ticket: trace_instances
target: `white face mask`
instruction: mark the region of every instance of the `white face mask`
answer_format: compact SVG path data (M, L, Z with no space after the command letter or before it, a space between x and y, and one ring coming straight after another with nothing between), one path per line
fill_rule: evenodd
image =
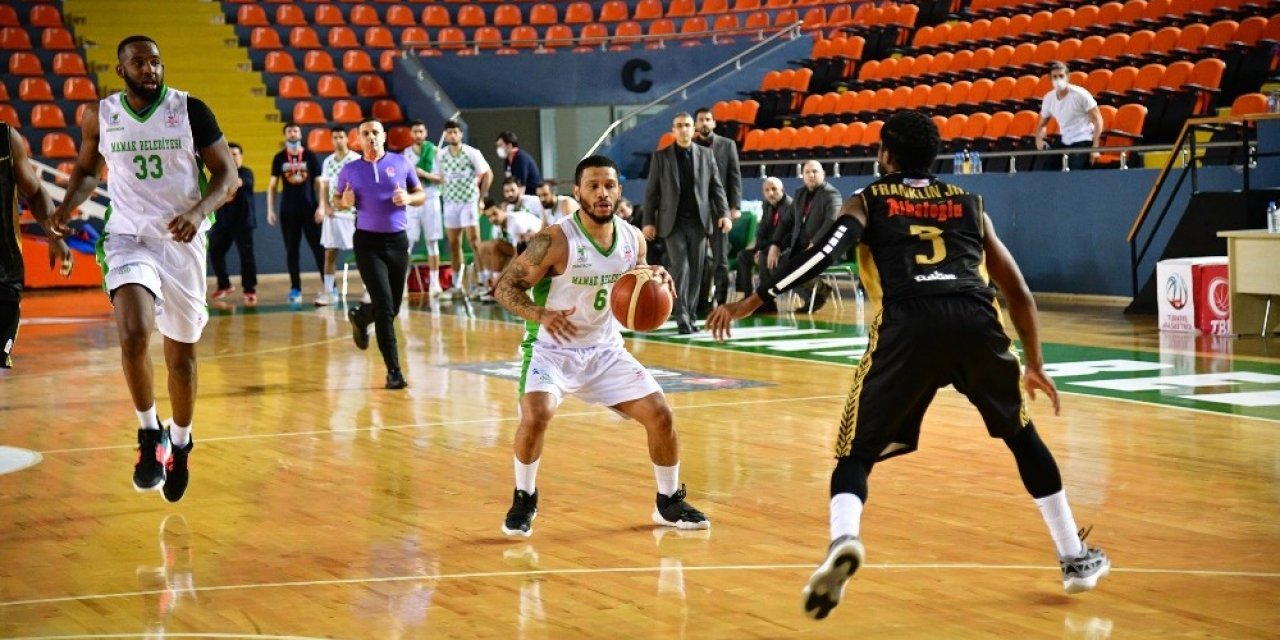
M1051 81L1054 89L1059 91L1066 90L1068 86L1068 80L1064 78L1056 78Z
M499 159L506 159L507 155L507 151L505 147L500 146L496 148L496 154Z

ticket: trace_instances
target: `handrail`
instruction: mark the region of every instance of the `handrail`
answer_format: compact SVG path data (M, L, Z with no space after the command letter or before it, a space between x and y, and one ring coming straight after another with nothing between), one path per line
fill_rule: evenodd
M1155 200L1169 173L1179 158L1177 153L1171 153L1161 170L1143 205L1135 218L1127 237L1127 242L1133 243L1140 228L1154 204ZM1229 116L1205 118L1193 118L1186 121L1171 150L1178 150L1184 145L1187 134L1196 126L1214 124L1231 124L1250 121L1273 119L1280 119L1280 114L1250 114L1241 116Z
M766 46L771 44L785 36L791 35L791 39L799 37L803 21L797 21L771 36L666 93L661 96L614 120L604 131L588 150L584 157L594 155L599 148L618 127L624 122L634 118L655 106L661 104L674 95L685 92L689 87L698 83L732 64L737 70L742 68L742 59Z
M402 44L401 48L414 52L421 51L467 51L480 52L483 45L487 45L484 50L504 48L539 50L558 49L583 46L584 37L580 34L570 39L544 37L531 40L516 40L509 38L497 40L455 40L444 43L438 42L410 42ZM657 41L663 43L674 41L710 38L713 44L719 44L716 40L717 36L740 36L758 34L763 38L766 33L774 34L784 32L793 27L789 25L784 27L770 26L752 28L748 27L739 27L735 29L709 29L704 31L676 32L666 34L606 35L598 37L599 42L588 45L606 51L611 46L621 44L641 44ZM537 47L517 47L516 43L523 44L536 43ZM552 46L551 42L562 43ZM450 45L446 49L441 45ZM597 39L592 36L586 39Z
M1026 157L1092 153L1143 153L1165 151L1171 151L1172 147L1165 145L1136 145L1132 146L1118 146L1058 148L1040 150L1000 151L981 152L981 159ZM805 158L825 163L831 162L844 163L870 163L876 161L875 157L838 157L834 158ZM745 166L767 166L793 164L801 160L793 159L783 160L744 160L740 163ZM1239 144L1233 142L1199 143L1198 148L1238 148ZM942 153L937 156L937 160L944 161L954 159L954 153Z
M65 199L65 189L55 183L58 178L69 179L70 175L42 162L29 158L32 165L36 170L51 198L60 203ZM109 195L103 187L96 186L91 197L79 206L80 217L105 218L106 205L96 202L91 198L95 197L105 200L109 200ZM44 175L52 175L53 179L45 179Z

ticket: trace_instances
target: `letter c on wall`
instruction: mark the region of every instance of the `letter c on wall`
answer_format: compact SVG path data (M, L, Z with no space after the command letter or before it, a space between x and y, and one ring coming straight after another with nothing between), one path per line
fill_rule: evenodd
M644 93L650 90L653 84L650 80L637 77L638 73L652 71L653 67L647 60L641 59L633 59L626 62L622 70L622 78L623 86L629 91L636 93Z

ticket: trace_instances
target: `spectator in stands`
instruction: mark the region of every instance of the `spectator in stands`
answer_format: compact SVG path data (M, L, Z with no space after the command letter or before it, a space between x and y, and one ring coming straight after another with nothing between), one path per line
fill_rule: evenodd
M819 161L811 160L804 163L802 175L804 184L793 195L793 214L789 219L783 218L775 232L768 258L769 264L775 265L801 253L823 236L836 219L843 203L843 198L836 188L825 182L825 172ZM813 313L825 304L830 288L818 278L811 286L818 289L815 294L808 286L801 290L802 299L813 302L807 309L807 313Z
M784 224L784 219L788 225L793 215L793 199L785 193L783 182L776 177L765 178L762 186L764 202L762 216L756 229L756 234L750 246L744 249L738 258L737 264L736 291L749 295L755 288L753 281L753 267L759 269L761 282L768 281L778 264L779 253L770 251L776 230ZM772 300L761 306L764 312L776 312L776 306Z
M1042 102L1041 117L1035 136L1036 149L1046 149L1045 132L1050 118L1056 119L1060 130L1061 148L1086 148L1099 146L1103 130L1103 120L1095 98L1085 88L1069 84L1067 67L1063 62L1054 62L1051 66L1050 76L1054 89L1045 95ZM1097 160L1099 155L1096 151L1090 154L1076 153L1068 155L1068 167L1072 170L1084 169Z
M505 177L515 177L523 184L527 194L535 195L537 189L543 182L538 166L530 154L519 148L518 138L514 132L506 131L499 134L496 143L496 155L505 162Z
M726 197L731 220L736 222L740 216L741 188L741 174L736 144L731 139L714 134L716 122L710 109L703 107L695 111L695 125L694 142L711 149L715 158ZM712 256L710 266L705 272L702 283L701 312L708 312L713 305L725 304L729 286L728 265L729 242L727 231L722 231L717 227L713 232L710 243Z
M523 206L513 205L508 201L499 206L487 206L484 213L494 227L494 238L481 243L478 253L483 266L491 276L486 282L488 289L479 299L483 302L493 302L492 288L496 283L497 276L501 274L513 257L524 251L526 245L544 226L540 217ZM507 178L508 182L504 185L504 193L514 186L519 189L513 178Z
M254 207L254 176L252 171L243 165L243 150L240 144L231 141L228 145L238 173L236 187L231 196L216 212L215 221L209 232L209 258L217 280L217 289L212 296L213 301L222 300L234 291L228 273L225 257L234 242L239 257L244 301L247 306L257 306L256 287L257 273L253 242L253 234L256 227L256 217Z
M355 227L355 210L338 208L330 204L336 196L336 181L341 169L350 163L360 159L360 155L349 148L347 130L341 125L335 125L330 128L334 152L324 160L320 182L322 221L321 243L325 250L323 272L324 289L314 302L316 306L341 303L341 297L335 286L336 265L341 252L352 250Z
M546 180L535 190L542 207L541 217L544 226L555 223L562 218L578 211L580 206L575 198L556 194L554 181Z
M673 144L653 154L650 175L646 188L643 231L647 240L662 238L665 243L669 270L676 285L675 313L679 334L690 334L696 331L696 313L703 266L708 245L707 241L716 227L727 233L732 226L725 194L713 152L705 147L693 143L693 117L683 111L673 118L672 130L675 140Z
M426 198L422 206L411 206L407 208L408 222L408 235L411 254L419 234L423 237L428 258L429 280L428 293L431 298L438 297L442 292L439 270L439 242L444 236L440 205L440 184L444 181L437 169L436 159L439 151L435 144L428 140L428 130L424 122L416 120L409 122L412 143L402 153L413 166L425 190Z
M303 145L300 125L292 122L284 124L285 148L273 158L267 194L267 222L274 227L277 219L274 198L278 184L282 186L279 219L286 250L286 258L291 287L288 301L292 303L301 303L300 244L304 236L314 258L317 270L321 270L323 265L323 250L320 243L322 214L318 201L320 190L321 163L318 157Z
M450 250L453 285L448 293L450 297L466 296L461 288L463 258L461 240L464 229L473 248L479 246L479 229L478 224L482 195L488 192L493 176L490 166L477 149L462 142L463 134L460 122L452 120L446 122L443 129L445 145L437 154L437 169L444 180L441 187L443 220Z
M638 218L635 214L635 209L633 203L628 199L624 197L619 200L615 215L632 225L638 228L640 227Z

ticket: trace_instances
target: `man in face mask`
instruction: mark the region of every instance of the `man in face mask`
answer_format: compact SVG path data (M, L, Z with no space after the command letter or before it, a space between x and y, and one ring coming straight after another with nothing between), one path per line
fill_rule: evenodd
M1062 62L1056 62L1051 65L1050 77L1054 87L1042 100L1041 117L1035 136L1037 149L1046 149L1045 133L1050 117L1057 120L1061 134L1060 148L1098 148L1103 130L1103 121L1096 100L1086 89L1070 84L1068 80L1068 68ZM1076 153L1068 155L1068 168L1072 170L1085 169L1096 160L1099 155L1096 151L1088 154Z
M503 161L505 169L505 177L518 179L524 187L526 194L535 195L537 189L543 182L541 174L537 165L530 154L520 149L518 138L514 132L504 130L497 138L495 151L498 158Z

